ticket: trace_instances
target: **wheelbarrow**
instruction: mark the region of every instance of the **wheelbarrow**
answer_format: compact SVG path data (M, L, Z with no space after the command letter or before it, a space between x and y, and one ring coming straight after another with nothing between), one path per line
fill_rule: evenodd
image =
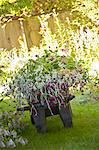
M52 104L54 103L50 104L51 111L49 108L45 100L44 104L39 103L41 102L35 103L31 102L30 104L29 102L29 106L26 106L22 108L17 108L17 111L24 111L29 110L31 112L30 115L31 121L34 126L35 124L38 133L42 133L46 132L47 128L46 130L46 117L52 116L55 115L59 115L62 122L65 128L71 128L72 126L72 112L70 104L70 102L74 97L75 99L75 96L70 94L69 93L68 97L65 98L65 103L63 104L59 107L58 103L54 105Z

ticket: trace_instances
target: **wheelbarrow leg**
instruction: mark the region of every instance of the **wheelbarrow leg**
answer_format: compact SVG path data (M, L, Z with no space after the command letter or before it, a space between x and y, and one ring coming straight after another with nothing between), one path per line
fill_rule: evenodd
M33 114L31 114L30 117L31 121L33 125L35 124L33 116Z
M68 105L64 106L61 107L59 111L60 117L63 123L64 127L69 128L73 127L72 126L72 113L71 108L69 103Z
M46 128L45 121L46 120L45 115L45 108L43 106L39 106L37 109L37 115L32 116L32 121L34 121L37 131L37 132L42 133L46 132ZM32 112L32 114L33 114L33 113Z

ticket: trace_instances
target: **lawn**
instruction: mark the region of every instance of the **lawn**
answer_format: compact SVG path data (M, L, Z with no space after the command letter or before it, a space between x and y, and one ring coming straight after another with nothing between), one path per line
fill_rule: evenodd
M36 131L35 127L31 124L28 112L25 113L27 113L26 122L28 122L29 125L28 126L22 134L23 136L27 138L29 142L28 144L24 146L18 145L16 149L15 147L14 150L98 150L99 146L99 116L98 118L99 112L99 102L92 103L88 103L80 105L78 103L72 102L73 118L73 128L69 129L64 128L61 121L60 120L59 116L56 116L47 118L47 126L48 132L44 134L38 134Z

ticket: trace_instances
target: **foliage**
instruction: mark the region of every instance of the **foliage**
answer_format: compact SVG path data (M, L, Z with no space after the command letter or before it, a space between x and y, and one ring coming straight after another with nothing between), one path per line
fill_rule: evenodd
M9 112L9 113L5 111L6 112L0 112L0 148L9 147L7 148L12 147L12 148L16 147L17 144L21 144L23 145L27 144L27 140L22 138L20 135L20 134L24 128L25 127L23 122L22 121L22 117L21 119L19 114L16 113L18 112Z
M71 21L70 23L74 25L77 29L78 26L87 24L89 26L94 26L92 25L98 26L99 22L98 21L98 17L99 13L98 8L99 5L98 0L91 0L87 2L87 0L75 0L77 1L71 0L42 0L44 1L40 0L39 1L37 0L1 0L0 5L0 12L1 20L3 23L13 19L17 19L21 17L25 18L26 17L34 16L51 13L53 12L68 11L70 15Z
M40 32L43 38L42 42L43 46L47 47L47 49L58 49L60 54L66 56L66 60L64 57L64 62L67 63L68 67L70 66L75 68L76 67L80 65L84 70L88 71L89 76L92 77L97 78L98 80L99 69L98 71L98 66L99 52L98 54L99 46L99 40L98 27L97 29L94 25L90 27L88 27L85 23L82 27L81 25L76 28L74 26L75 24L68 18L62 23L60 19L59 21L59 15L55 13L51 15L54 19L55 20L54 23L56 26L55 32L53 34L48 27L48 17L49 19L50 15L43 15L40 17L39 18L41 25L41 30ZM61 52L60 50L61 48ZM76 63L76 66L75 65Z
M26 50L22 50L21 48L21 54L17 49L13 49L11 50L4 50L0 52L0 70L1 68L0 77L0 148L3 147L16 147L16 145L20 144L24 145L27 144L27 140L20 136L20 135L25 128L27 126L24 126L24 116L16 111L16 103L15 99L12 98L14 97L8 97L4 95L2 95L2 91L4 93L6 90L7 86L11 81L15 75L16 71L17 71L23 66L27 59Z
M99 98L99 94L95 95L99 88L99 72L98 63L99 55L98 51L99 49L99 45L98 22L98 0L93 1L93 0L87 2L86 0L82 1L82 0L73 1L47 0L42 1L34 0L19 0L15 1L7 0L2 0L0 3L0 15L4 22L14 17L13 19L18 19L17 16L22 17L28 17L33 15L44 14L38 17L41 24L41 28L40 33L43 38L40 48L35 47L30 50L19 48L21 49L4 50L0 52L0 104L2 108L2 102L8 101L9 98L11 102L15 101L15 107L26 104L26 99L30 101L37 98L37 93L39 90L42 94L42 100L49 93L43 92L45 85L50 82L51 90L57 88L56 85L52 86L56 79L61 86L62 81L69 85L68 86L70 91L75 92L77 96L77 100L82 104L91 99L97 100ZM23 141L17 135L16 131L17 126L12 126L11 125L12 129L9 128L8 123L13 124L12 122L14 118L13 113L3 113L0 115L2 120L0 130L0 138L4 145L7 141L11 143L20 143L17 141ZM61 10L68 10L70 16L65 19L63 24L58 18L58 13L54 13ZM49 16L54 17L56 29L54 33L52 33L48 26L48 20ZM60 93L58 88L57 91L53 90L53 95L56 96L55 94ZM79 95L79 91L80 89L83 95ZM18 121L23 118L19 117ZM16 135L16 138L12 136ZM50 14L43 15L47 13ZM6 97L4 96L6 92ZM34 92L34 95L31 93Z
M59 19L57 18L57 14L54 13L53 15L55 19L55 22L57 26L57 32L54 33L54 36L51 32L48 27L48 23L47 21L50 15L43 15L39 18L41 25L41 32L40 32L43 38L42 43L39 50L35 47L34 49L33 49L29 52L26 50L22 50L21 48L21 53L17 50L14 49L8 52L8 54L7 55L7 51L1 53L1 63L3 66L1 65L1 78L4 78L2 83L5 83L11 81L17 72L17 71L21 69L22 71L18 72L19 79L21 82L20 76L22 76L22 80L25 80L29 79L32 85L33 84L31 80L35 81L35 77L38 75L38 70L42 69L41 70L39 75L42 80L43 83L43 79L41 76L42 73L42 75L46 81L44 74L48 74L52 72L56 69L57 71L61 68L65 68L71 70L75 69L74 74L77 70L82 70L81 74L85 79L83 80L87 80L93 82L93 85L98 83L98 72L97 68L92 68L93 64L98 62L98 49L99 45L98 38L98 32L94 26L91 30L89 27L81 27L78 29L74 29L74 25L73 27L72 24L69 24L70 22L68 18L65 22L68 26L69 27L65 27L65 25L61 23ZM39 51L38 55L41 57L37 59L35 56L37 55L33 54L34 50L37 53L36 51ZM47 54L43 57L42 57L44 53L44 49L46 49ZM34 72L35 76L31 73L33 69L37 73L36 75ZM46 56L50 54L49 53L52 55L52 59L50 59L50 58ZM4 58L5 58L7 62L7 66L6 63L4 68L4 65ZM32 60L35 58L37 60L36 63ZM23 65L27 62L28 66L29 67ZM8 71L8 66L12 66L11 65L13 66L9 68L10 70ZM53 52L57 50L57 55ZM24 66L25 70L20 68ZM50 52L51 49L53 51L52 54ZM59 55L63 56L62 57L58 56ZM37 68L34 67L35 64ZM53 60L53 55L54 55L54 59ZM40 85L37 82L38 86ZM25 82L27 85L29 84Z
M57 10L61 10L63 6L65 9L64 5L68 7L66 8L71 7L72 1L62 1L62 2L59 0L43 0L45 1L39 0L41 1L35 0L16 0L18 1L14 0L16 1L11 0L13 1L9 0L2 0L0 3L0 8L1 6L0 12L0 16L3 15L3 16L8 14L17 15L27 16L32 15L42 14L44 12L48 13L54 10L54 9Z
M94 26L92 25L98 26L99 24L99 19L98 21L99 12L98 14L99 10L99 4L98 0L89 0L91 1L87 0L89 1L85 0L77 0L73 6L72 12L74 13L73 18L74 16L73 23L76 25L81 25Z
M7 97L5 97L5 93L9 98L11 102L12 103L13 101L17 104L13 105L13 103L11 107L17 107L18 105L22 105L26 104L26 99L30 101L33 96L32 92L33 88L39 89L42 91L43 86L45 86L45 80L46 82L50 81L49 82L56 79L62 83L64 80L59 78L63 75L63 71L67 77L63 79L68 80L69 85L67 86L71 87L74 83L74 79L79 85L79 81L81 81L81 77L83 79L82 75L75 71L71 73L71 71L75 68L71 68L68 62L68 65L64 63L64 62L57 51L45 50L42 54L41 56L35 55L33 54L34 50L30 52L28 52L25 50L21 51L21 53L18 53L18 51L14 49L15 50L8 51L6 50L1 52L1 69L6 72L4 73L6 74L1 74L2 76L0 77L4 80L1 80L1 84L3 85L3 90L0 92L2 92L0 96L2 104L5 101L8 103ZM4 147L8 145L10 146L8 147L15 147L15 144L20 143L19 141L20 141L25 144L27 142L22 138L20 138L17 132L16 128L20 129L18 121L22 119L20 115L19 119L17 118L12 118L14 117L12 113L10 114L4 112L4 113L5 114L1 113L1 121L3 116L5 117L1 123L2 126L0 127L1 133L1 139L2 137L1 145ZM63 67L68 68L67 70L67 74L65 73L65 69L60 71L61 67L62 69ZM6 61L5 65L4 63L4 57ZM13 132L15 136L17 137L13 137ZM57 70L58 72L59 70L60 74L58 74ZM68 69L72 70L70 71L70 73ZM57 75L59 75L59 76L57 79ZM14 121L14 127L13 125L12 127L13 123ZM8 135L3 135L6 133ZM74 76L75 74L75 78L73 78ZM2 93L4 94L2 97ZM77 64L73 65L76 66L76 65ZM69 61L69 56L68 59ZM3 98L3 102L2 101Z
M59 15L55 13L50 17L53 17L55 21L54 22L56 28L54 32L51 32L48 25L48 17L49 19L50 15L43 15L40 17L39 18L41 25L41 29L40 34L41 34L43 38L42 43L44 45L42 46L47 48L47 50L52 49L58 49L59 51L59 55L63 56L61 58L61 59L65 64L66 65L61 67L63 68L74 69L76 73L77 68L80 72L82 70L85 80L88 82L82 91L85 94L87 90L91 98L94 97L95 93L98 91L99 85L99 67L98 69L99 64L98 59L99 61L99 52L98 54L99 48L99 38L98 29L97 27L93 25L90 27L88 27L87 23L82 26L75 28L75 23L74 23L68 18L63 22L62 23L60 19L59 21ZM83 95L82 98L84 97Z
M22 98L24 102L24 98L28 100L28 103L33 100L37 102L38 101L40 100L43 104L45 99L49 101L48 95L50 95L50 98L53 97L61 95L61 98L65 96L62 95L63 91L67 92L69 87L74 87L81 83L83 79L83 83L84 85L84 80L82 75L76 70L77 72L74 71L74 74L72 70L72 73L67 72L69 73L66 74L66 72L63 76L63 73L59 71L62 67L66 68L66 66L65 64L61 62L61 57L57 54L57 50L56 52L49 50L50 51L45 51L45 53L42 57L38 57L35 62L33 59L28 60L28 64L27 62L22 69L20 69L13 79L8 87L9 88L8 95L10 94L16 98L21 106L23 102L22 103ZM64 87L66 83L66 91L64 91L65 90L61 88L62 84L65 84L63 85ZM38 96L40 96L39 98L38 100ZM48 90L45 92L43 91ZM59 91L63 90L62 91L62 92ZM49 86L49 91L48 89ZM56 81L56 85L55 83ZM69 66L69 63L68 64ZM61 73L58 73L59 72Z

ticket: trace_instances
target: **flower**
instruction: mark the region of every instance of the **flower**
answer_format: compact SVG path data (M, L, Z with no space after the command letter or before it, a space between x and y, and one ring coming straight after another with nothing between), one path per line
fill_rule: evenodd
M7 148L8 147L12 147L12 148L16 147L16 146L12 139L11 139L7 142L6 143Z
M3 141L0 141L0 148L5 148L6 147Z

